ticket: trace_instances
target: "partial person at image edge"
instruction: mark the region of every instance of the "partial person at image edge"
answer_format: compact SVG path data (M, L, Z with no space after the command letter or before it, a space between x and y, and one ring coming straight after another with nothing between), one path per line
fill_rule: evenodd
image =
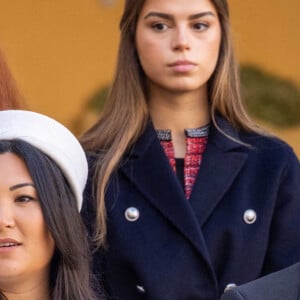
M221 299L222 300L300 300L300 263L298 263L289 267L279 271L263 277L256 280L231 289L225 292Z
M103 299L101 295L95 296L94 291L97 286L90 271L90 256L86 236L86 232L79 213L82 203L82 195L86 182L88 171L86 157L84 152L74 135L64 126L51 118L35 112L20 110L5 110L0 112L0 252L0 300L26 299L35 300L88 300Z

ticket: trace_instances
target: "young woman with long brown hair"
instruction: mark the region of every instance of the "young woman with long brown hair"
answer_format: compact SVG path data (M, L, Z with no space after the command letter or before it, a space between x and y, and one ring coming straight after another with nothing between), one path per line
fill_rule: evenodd
M232 47L227 0L126 0L124 12L120 24L121 36L116 73L104 110L98 122L82 136L81 142L90 154L90 177L82 212L83 217L98 247L94 259L94 270L112 297L123 299L181 299L193 299L212 300L218 299L226 288L249 281L292 264L300 259L300 229L298 223L300 212L299 190L300 182L299 163L291 148L283 142L266 134L255 125L246 114L241 101L238 70Z

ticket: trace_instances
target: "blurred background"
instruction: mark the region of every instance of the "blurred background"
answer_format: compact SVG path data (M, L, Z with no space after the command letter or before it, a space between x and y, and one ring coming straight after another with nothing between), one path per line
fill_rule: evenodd
M0 0L0 47L29 109L52 116L67 126L78 135L90 126L100 114L103 101L113 75L119 36L118 27L124 0L42 0L8 1ZM251 115L262 125L289 143L300 158L300 0L269 0L265 1L255 0L229 0L236 49L241 65L242 84L245 103Z

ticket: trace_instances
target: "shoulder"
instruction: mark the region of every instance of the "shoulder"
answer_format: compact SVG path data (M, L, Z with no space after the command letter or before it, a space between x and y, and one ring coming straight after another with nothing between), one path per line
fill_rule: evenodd
M277 137L273 135L267 133L265 134L261 134L253 131L251 132L235 128L229 121L222 117L218 116L216 120L217 127L213 124L212 128L213 138L217 144L226 150L241 150L249 154L270 157L279 156L281 161L283 160L287 160L292 157L296 157L292 148L288 144ZM220 128L220 131L217 129Z
M260 153L265 152L278 153L289 156L290 155L294 155L292 147L282 140L275 136L271 135L264 135L256 133L250 133L240 132L239 135L241 139L241 141L245 143L250 145Z
M294 182L299 184L300 176L300 164L299 160L293 150L291 146L277 137L273 136L262 135L255 133L241 133L240 136L241 141L247 145L250 145L244 147L244 151L248 154L248 162L254 166L263 166L267 170L269 174L280 174L281 179L286 178L292 178Z
M279 271L260 278L256 280L242 285L229 291L224 294L221 300L236 300L240 299L249 300L278 300L282 299L289 300L298 300L300 289L299 283L300 281L300 262L285 269Z
M245 166L247 167L245 170L256 172L263 170L262 174L271 174L276 175L278 179L284 176L291 177L295 183L299 183L300 173L300 166L299 161L292 148L285 142L273 135L269 134L261 134L253 131L251 132L235 128L229 121L222 117L217 117L216 122L217 126L212 125L211 143L214 143L222 151L233 153L243 154L247 158Z
M284 169L293 168L296 170L300 171L300 165L299 160L293 150L292 147L282 140L275 136L262 135L255 133L243 133L240 135L242 141L250 146L248 150L248 153L253 156L258 157L267 161L274 165L280 166Z

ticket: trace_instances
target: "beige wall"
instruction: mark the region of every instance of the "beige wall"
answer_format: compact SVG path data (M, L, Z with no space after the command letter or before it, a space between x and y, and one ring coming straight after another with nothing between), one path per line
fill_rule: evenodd
M121 0L116 7L105 8L100 5L101 0L30 0L16 1L0 0L0 48L3 49L15 77L31 109L46 113L56 118L68 126L72 124L73 120L80 114L85 101L99 86L110 81L115 63L115 58L118 41L118 23L123 3ZM298 56L300 52L299 36L300 20L300 0L230 0L236 42L241 61L256 63L273 72L292 79L300 85L300 69Z
M265 69L279 75L292 80L300 86L300 0L229 0L231 6L232 20L239 58L243 62L258 64Z
M115 58L118 41L118 17L121 12L121 5L115 8L101 8L99 0L36 0L8 1L0 0L0 46L3 50L9 64L24 96L32 109L49 114L68 126L72 123L72 121L81 111L84 101L102 84L110 81Z

